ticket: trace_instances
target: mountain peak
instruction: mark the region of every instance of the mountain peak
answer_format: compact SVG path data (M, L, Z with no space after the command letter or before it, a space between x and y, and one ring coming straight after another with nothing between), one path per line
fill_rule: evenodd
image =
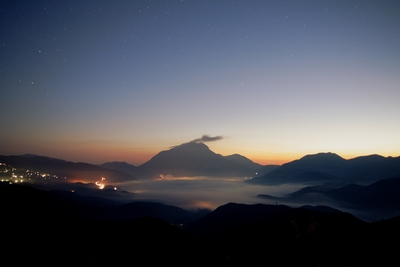
M310 154L303 157L300 160L310 159L315 160L316 158L330 160L344 160L343 158L336 154L331 152L319 152L321 153L314 154Z
M347 161L335 153L327 152L325 153L320 153L307 155L299 159L289 163L285 164L283 165L285 165L297 168L306 169L316 170L316 169L320 170L322 169L326 170L327 169L335 169L337 168L346 162Z
M184 154L191 155L197 155L196 157L203 155L216 154L210 150L209 147L204 144L205 143L191 141L191 142L181 144L181 145L174 146L167 150L162 151L161 153L165 153L168 152L169 154L173 154L186 155Z
M211 176L228 177L251 176L254 172L247 167L240 164L236 161L215 153L208 148L209 147L202 142L192 141L171 148L167 150L162 151L156 155L149 161L138 167L144 176L142 177L155 178L161 177L160 174L166 175L171 175L175 177L184 176ZM253 165L257 165L254 162Z
M205 149L209 150L208 146L203 143L204 142L198 142L193 141L185 143L175 146L171 147L171 151L173 149Z

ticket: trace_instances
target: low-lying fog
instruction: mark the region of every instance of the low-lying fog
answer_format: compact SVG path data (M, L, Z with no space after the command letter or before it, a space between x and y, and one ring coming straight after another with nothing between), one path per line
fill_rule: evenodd
M91 183L39 183L34 185L40 189L57 189L69 191L84 195L108 198L122 203L126 203L138 201L155 202L180 207L187 210L196 210L200 208L204 208L213 210L222 205L232 202L246 204L254 204L258 203L275 205L276 204L286 205L292 207L297 207L305 205L323 205L338 209L342 211L351 213L361 219L368 221L375 221L384 218L389 218L398 215L398 210L387 210L365 209L344 203L339 200L334 200L325 195L316 192L303 195L300 197L288 197L287 195L310 185L304 184L289 184L269 186L244 183L245 179L241 178L181 177L183 178L171 178L155 180L142 180L122 183L110 184L105 181L100 181L95 184ZM268 195L273 197L260 197L257 195Z
M291 207L297 207L305 205L323 205L338 209L344 212L349 212L357 217L366 221L374 221L380 218L388 218L394 215L375 211L371 212L362 211L348 207L344 207L338 203L318 193L308 194L306 198L294 200L284 196L308 186L305 184L289 184L270 186L249 184L244 182L243 178L223 178L198 177L196 178L181 178L157 180L145 180L119 184L120 189L134 193L132 201L152 201L169 205L180 207L187 210L191 210L201 208L205 208L213 210L220 206L231 202L247 204L254 204L258 203L269 204L278 204L287 205ZM261 194L282 198L278 200L256 197Z
M118 185L121 189L135 194L133 199L136 201L140 200L145 201L154 201L169 205L177 206L186 209L206 208L213 209L230 202L250 204L260 203L271 204L276 204L276 201L272 201L256 197L260 194L265 194L277 196L282 196L302 188L304 185L263 186L244 183L244 179L234 178L220 178L198 177L196 178L180 178L157 180L143 180L120 184Z

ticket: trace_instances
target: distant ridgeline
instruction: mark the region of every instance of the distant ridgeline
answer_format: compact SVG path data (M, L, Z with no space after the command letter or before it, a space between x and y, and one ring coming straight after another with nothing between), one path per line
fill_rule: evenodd
M0 162L10 167L8 169L9 173L5 175L14 173L18 177L22 177L25 181L31 179L51 179L52 181L56 181L56 179L62 180L66 180L70 182L95 182L101 180L102 177L106 177L108 182L122 182L135 180L136 178L126 173L101 167L99 166L86 163L76 163L58 159L41 156L31 155L24 155L20 156L0 156Z
M204 176L217 177L253 177L262 166L240 155L223 156L212 152L204 143L190 142L172 148L166 151L162 151L156 155L147 162L135 168L129 166L125 163L120 163L116 162L103 164L102 166L126 172L137 177L144 178L182 177Z
M348 183L355 183L367 185L378 180L400 176L400 157L383 157L378 155L374 155L357 157L352 159L346 160L335 154L331 153L321 153L313 155L308 155L300 159L284 164L278 168L262 176L256 177L246 182L257 184L274 185L289 183L298 183L317 184L329 182Z
M68 180L93 182L97 181L102 177L106 177L107 181L112 182L118 182L131 181L137 179L158 179L168 177L187 177L200 176L223 177L233 177L250 178L256 175L265 173L277 167L276 165L263 166L252 161L238 154L228 156L224 156L214 153L204 143L189 142L159 153L147 162L137 167L124 162L111 162L105 163L99 166L85 163L75 163L53 158L32 155L14 156L0 156L0 161L16 167L28 170L33 170L43 173L51 173L58 176L67 177Z
M252 161L243 156L237 154L226 156L214 153L203 143L189 142L158 153L147 162L139 166L135 166L124 162L108 162L99 166L85 163L76 163L47 157L31 155L15 156L0 156L0 161L19 169L34 171L41 174L50 174L55 177L64 177L72 181L78 181L95 182L105 176L109 183L129 181L140 179L159 179L173 177L190 177L199 176L222 177L235 177L242 178L249 183L257 184L274 185L289 183L319 184L329 182L346 183L356 183L366 185L379 180L394 177L400 174L400 157L383 157L378 155L362 156L347 160L333 153L321 153L313 155L307 155L300 159L281 165L269 165L263 166Z

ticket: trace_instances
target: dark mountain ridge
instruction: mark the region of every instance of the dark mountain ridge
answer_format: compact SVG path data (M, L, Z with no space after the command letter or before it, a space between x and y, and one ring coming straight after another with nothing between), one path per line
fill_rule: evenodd
M189 142L172 148L169 150L162 151L156 155L147 162L139 166L138 169L141 177L152 178L158 178L170 175L179 177L186 176L202 176L225 177L243 177L254 176L256 169L262 166L242 157L237 155L225 157L219 154L212 152L204 143L198 142Z
M253 162L245 157L237 154L226 156L214 153L202 142L189 142L158 153L147 162L137 167L124 162L109 162L98 166L85 163L76 163L35 155L13 156L0 156L0 161L4 162L19 168L32 169L56 174L60 176L66 176L75 180L84 180L90 182L98 181L102 177L106 177L108 182L116 182L129 181L138 178L151 178L195 176L234 177L240 177L247 178L248 183L258 184L275 185L290 183L320 184L330 182L345 184L351 183L368 184L381 179L393 177L400 174L400 157L384 157L377 155L362 156L347 160L333 153L320 153L313 155L307 155L297 160L278 166L271 165L263 166Z
M239 154L231 154L233 155L224 156L224 158L229 160L233 162L235 162L248 168L249 170L256 171L261 168L263 167L263 166L257 163L255 163L249 159Z
M78 163L43 156L39 156L28 154L29 155L15 156L4 156L0 155L0 162L13 166L15 168L20 168L28 170L38 171L42 173L47 173L61 177L65 177L70 181L78 181L95 182L101 180L102 176L106 178L108 182L119 182L136 180L136 178L126 173L101 167L96 165L78 162Z
M339 200L343 202L346 202L350 205L355 205L361 208L366 208L380 210L393 210L397 212L395 213L400 213L400 176L394 178L384 179L371 184L367 186L361 186L353 184L342 187L341 188L333 189L325 193L326 194L336 200Z
M289 183L322 183L331 182L346 183L355 183L366 184L380 180L380 179L389 178L400 174L400 157L395 158L391 157L386 158L378 155L363 156L347 160L333 153L320 153L313 155L307 155L297 160L284 164L273 171L263 176L253 178L246 182L257 184L275 185Z
M100 165L102 167L108 169L120 171L128 174L134 177L137 177L138 173L138 169L136 166L129 164L125 162L119 162L115 161L113 162L107 162Z
M388 218L400 214L400 176L392 178L383 179L366 186L355 184L350 184L338 187L329 185L315 186L310 186L303 188L284 197L276 197L268 195L258 195L260 197L283 203L315 203L328 202L333 205L343 209L348 209L358 213L361 216L365 218L373 218L377 219L384 218Z
M399 262L396 253L392 252L390 242L395 242L400 236L400 232L395 228L399 226L399 220L391 220L392 224L388 223L374 224L364 222L347 213L325 207L312 207L290 208L286 206L257 205L247 205L231 203L222 206L201 219L188 224L185 228L188 232L199 237L223 251L226 261L225 265L234 266L369 266L392 264L392 261Z
M153 216L159 212L164 212L169 216L182 210L166 206L164 210L160 204L138 202L126 205L116 206L102 203L94 209L92 202L88 207L85 200L73 199L55 192L44 191L21 185L0 183L0 203L2 203L2 219L0 225L8 234L3 236L3 260L17 264L24 264L28 260L30 264L53 265L63 264L86 265L105 265L122 266L139 262L143 266L154 266L161 262L173 266L291 266L295 265L314 266L372 266L399 265L399 260L392 247L400 237L400 221L399 217L377 223L366 223L349 214L325 207L311 207L293 208L281 205L266 205L260 204L250 205L229 203L186 225L183 230ZM119 210L124 213L132 213L132 218L105 219L110 210Z
M139 262L141 266L156 266L161 259L163 263L173 266L221 266L211 250L206 247L196 239L170 223L156 218L158 213L149 210L145 203L138 203L138 206L144 205L141 213L136 217L133 210L128 211L133 213L131 219L116 219L107 217L110 210L118 211L118 207L113 207L100 201L98 205L92 206L98 200L94 199L87 205L87 199L71 198L56 191L47 191L36 189L23 185L0 183L0 200L2 211L1 229L7 232L2 238L2 260L16 265L37 264L41 266L71 265L86 266L101 266L105 265L116 266L134 265ZM75 195L69 191L70 196ZM174 243L171 247L171 239Z
M153 202L147 202L138 201L125 204L120 206L107 213L107 218L114 220L130 220L142 217L150 217L159 219L175 225L184 225L191 221L198 219L211 212L210 210L200 209L196 211L188 211L181 208L169 205Z

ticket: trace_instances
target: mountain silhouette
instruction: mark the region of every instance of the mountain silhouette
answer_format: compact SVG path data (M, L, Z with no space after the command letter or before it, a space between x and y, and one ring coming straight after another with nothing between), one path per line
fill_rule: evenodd
M273 171L262 176L256 177L247 181L248 183L273 185L289 183L301 183L318 184L329 182L335 182L344 184L353 183L367 184L377 181L381 179L393 177L400 174L400 157L395 158L391 157L386 158L378 155L363 156L352 159L346 160L333 153L319 153L305 156L300 159L284 164Z
M198 142L189 142L172 148L168 150L162 151L156 155L147 162L139 166L138 169L141 177L150 178L158 178L170 175L175 177L190 176L234 177L241 177L254 176L256 167L257 168L262 166L247 160L243 157L238 155L225 157L210 150L204 143Z
M137 177L138 175L138 169L136 166L129 164L125 162L119 162L115 161L113 162L107 162L100 165L102 167L108 169L115 170L126 173L134 177Z
M130 220L142 217L150 217L159 219L175 225L183 225L189 222L199 218L209 213L210 210L201 209L196 212L188 211L178 207L152 202L144 202L138 201L122 205L118 207L113 209L110 213L107 214L107 219L118 220Z
M281 205L247 204L231 203L225 204L211 212L196 216L181 229L158 217L180 216L187 217L183 209L156 203L138 202L118 205L95 198L90 199L75 197L75 193L41 190L18 184L0 183L0 203L2 203L2 218L0 225L4 232L2 260L16 265L31 264L39 264L43 266L65 265L92 266L106 265L119 266L130 265L155 266L161 263L174 266L314 266L398 266L400 261L395 250L395 245L400 237L400 217L394 217L390 219L372 223L365 222L348 213L322 206L306 206L297 208ZM363 189L382 193L387 191L388 186L398 186L399 181L394 179L376 183ZM353 186L342 190L350 191L358 188ZM129 216L118 217L124 213Z
M0 200L2 207L2 218L0 226L4 233L2 240L2 260L12 265L22 265L31 264L43 266L71 265L84 266L122 266L126 265L155 266L161 261L169 266L221 266L211 250L189 234L165 221L144 215L148 206L143 206L142 214L133 219L111 219L107 214L110 209L119 209L102 203L97 206L93 206L94 199L89 206L84 199L72 199L57 192L52 192L36 189L23 185L0 183ZM156 211L146 211L155 215L162 211L162 206ZM164 214L169 210L165 209Z
M377 181L379 179L395 177L395 176L400 175L400 157L385 157L378 155L371 155L367 156L362 156L351 159L347 161L346 172L348 177L355 177L354 182L358 183L367 184Z
M365 209L382 210L393 210L396 214L400 214L400 175L399 177L380 180L367 186L362 186L354 184L331 190L325 193L327 195L332 198L348 205L354 206Z
M251 205L234 203L229 203L219 207L207 215L197 221L191 222L185 227L187 231L199 237L208 239L215 236L223 234L242 225L249 224L255 221L260 220L265 217L277 214L291 209L290 207L281 205L277 206L260 204Z
M383 179L366 186L355 184L350 184L340 187L328 185L312 186L305 187L284 197L276 197L268 195L258 195L260 197L276 201L282 203L313 203L328 202L332 205L356 211L364 217L383 218L388 218L400 214L400 176L392 178Z
M285 206L275 206L258 204L248 205L230 203L220 207L204 217L187 225L184 229L217 248L222 249L226 258L225 266L373 266L391 264L400 262L392 249L393 244L400 236L400 232L396 229L399 225L400 219L394 219L377 223L366 223L347 213L325 207L310 207L292 208Z
M270 222L277 223L282 223L285 221L290 221L292 218L302 214L317 216L321 214L327 214L335 216L341 216L357 224L363 222L350 214L342 212L338 210L327 207L320 207L306 206L299 208L293 208L283 205L251 204L228 203L219 207L202 218L189 223L184 227L187 231L193 234L206 239L212 239L216 237L224 236L232 230L240 228L251 228L262 223L266 223Z
M224 156L224 158L225 158L232 161L237 163L248 168L249 170L256 171L263 167L263 166L250 160L247 158L239 154L231 154L233 155Z
M98 181L102 177L106 177L108 182L118 182L135 180L137 178L152 178L192 176L239 177L247 178L246 182L256 184L275 185L291 183L320 184L330 182L341 184L356 183L365 185L383 179L400 175L400 157L383 157L379 155L362 156L347 160L333 153L320 153L312 155L307 155L297 160L281 165L271 165L263 166L254 162L243 156L236 154L225 156L214 153L204 143L192 141L158 153L147 162L137 167L124 162L108 162L99 166L85 163L76 163L63 160L29 154L21 156L0 156L0 161L16 167L50 173L67 177L72 180L92 182Z
M103 168L99 166L80 162L76 163L59 159L42 156L33 155L27 154L29 155L15 156L0 156L0 162L10 165L16 168L22 168L26 170L31 170L58 176L59 177L66 177L69 181L78 180L76 181L95 182L101 180L102 177L106 177L107 183L129 181L136 180L136 178L126 173L114 170Z
M279 167L281 166L279 165L266 165L264 166L263 166L257 170L256 176L263 176L275 170Z

